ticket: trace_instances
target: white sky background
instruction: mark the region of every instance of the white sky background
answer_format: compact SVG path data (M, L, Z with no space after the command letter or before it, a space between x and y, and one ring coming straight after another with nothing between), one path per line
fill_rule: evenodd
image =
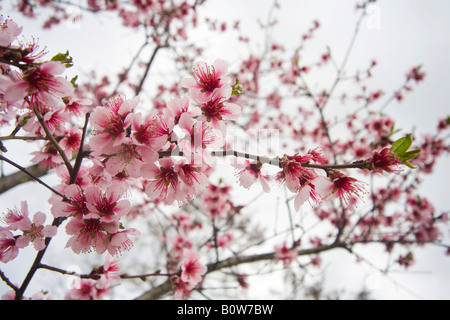
M386 112L394 118L398 127L407 130L416 129L416 133L433 132L438 120L450 114L448 103L450 96L448 85L450 46L450 2L446 0L383 0L374 5L368 24L363 24L348 63L349 70L359 67L363 68L373 59L378 60L378 66L374 69L373 88L379 88L386 92L386 98L403 83L407 70L421 63L426 74L425 81L408 94L402 104L392 103ZM49 32L42 32L39 28L41 21L25 20L20 15L7 11L1 12L25 27L22 35L39 37L41 44L47 46L50 55L68 50L74 59L76 69L69 72L87 71L98 65L101 73L126 66L142 40L131 31L117 28L108 17L95 17L85 14L79 26L72 28L63 25ZM418 252L416 258L417 262L409 275L401 273L391 275L387 278L362 265L354 266L354 257L334 259L335 253L323 256L328 270L326 288L332 290L347 287L358 291L364 283L372 291L373 297L383 299L450 299L450 258L443 256L442 251L427 248ZM271 35L288 49L297 46L299 37L310 27L314 19L320 20L321 27L316 33L316 39L309 43L305 52L322 53L328 44L339 65L352 35L356 19L353 0L281 0L281 10L274 13L279 22ZM263 47L261 31L256 24L257 17L265 22L272 0L237 0L217 1L209 0L206 6L200 10L200 16L204 16L207 9L212 18L233 20L240 19L243 33L261 40L259 50ZM439 212L450 209L448 195L450 176L447 158L438 163L434 176L423 184L426 194ZM33 184L27 184L0 196L0 213L15 205L19 207L25 193L32 214L39 210L48 211L47 194ZM230 62L230 69L237 66L239 55L238 49L225 43L220 47L212 47L204 58L210 62L217 58L222 58ZM14 271L13 282L20 283L35 253L31 257L0 266L8 276ZM8 143L8 157L26 148L28 144L13 145ZM152 73L164 72L163 67L156 61ZM197 36L204 41L211 41L206 34ZM0 282L0 295L8 289ZM5 173L14 171L5 164ZM33 293L39 290L31 288L28 292ZM91 34L101 34L100 38Z

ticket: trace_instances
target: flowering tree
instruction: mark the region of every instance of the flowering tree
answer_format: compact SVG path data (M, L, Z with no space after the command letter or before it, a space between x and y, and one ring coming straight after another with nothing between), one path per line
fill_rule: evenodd
M322 253L340 248L359 258L358 252L371 244L382 246L393 261L385 270L397 265L407 268L414 263L414 249L426 245L440 246L447 254L450 247L443 241L449 213L436 211L430 202L417 189L425 175L431 174L437 158L448 153L448 117L439 122L436 131L424 137L415 137L411 132L398 129L386 110L389 105L406 100L409 92L424 79L425 73L420 65L405 71L405 80L385 100L381 90L368 88L367 82L378 63L371 59L364 71L349 76L346 65L360 27L373 0L356 2L359 18L343 61L337 62L330 47L311 62L306 61L307 47L322 25L314 19L306 32L300 33L295 50L289 50L269 37L270 31L276 24L273 15L281 6L274 1L267 23L260 23L267 41L262 51L249 50L232 71L225 58L208 61L200 60L205 48L190 37L191 32L205 27L218 36L227 32L235 35L236 44L248 48L252 39L243 34L238 21L233 25L202 17L203 1L88 1L82 4L63 1L20 1L14 3L15 15L45 18L43 29L56 28L62 23L77 23L85 15L113 14L127 28L143 35L144 42L128 65L115 75L100 75L94 69L89 77L67 75L77 62L68 52L48 53L35 41L21 38L22 28L10 17L3 16L0 32L1 162L18 170L14 173L2 175L0 185L2 193L30 180L38 183L37 188L50 193L48 212L35 212L25 197L4 212L0 229L0 260L4 265L19 258L25 247L34 246L36 254L24 279L19 283L11 282L11 275L0 270L1 280L10 290L2 297L6 299L46 298L55 293L26 291L32 281L45 271L56 277L74 277L78 280L60 296L69 299L101 299L121 290L133 293L135 298L152 299L171 297L185 299L197 294L220 298L249 287L248 277L281 269L292 278L304 276L309 268L320 267ZM44 263L48 249L61 240L77 258L80 266L92 256L101 257L101 263L75 271L64 268L58 262ZM163 53L178 73L171 81L146 83L150 71ZM329 88L317 91L308 81L309 75L324 70L334 79ZM7 151L20 140L34 146L29 158ZM278 218L283 229L270 229L263 223L269 214ZM267 201L286 213L280 215L267 211ZM42 180L52 174L58 181L52 185ZM146 49L150 52L148 61L139 63ZM343 114L340 106L352 104ZM219 292L207 290L214 287L225 288ZM131 252L140 252L137 260Z

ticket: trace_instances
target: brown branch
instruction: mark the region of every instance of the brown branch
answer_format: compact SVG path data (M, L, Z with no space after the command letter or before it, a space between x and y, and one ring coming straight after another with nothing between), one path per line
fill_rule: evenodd
M85 117L85 121L82 133L81 142L80 140L80 145L75 162L72 172L70 172L70 179L69 184L73 184L75 182L79 172L84 155L83 149L83 145L85 140L87 127L89 122L90 113L86 113Z
M100 278L101 274L96 273L86 274L81 274L73 271L69 271L59 268L41 263L38 268L44 269L55 272L65 275L75 276L81 279L93 279L97 280ZM152 277L159 276L169 277L173 275L174 274L165 274L158 272L153 272L155 273L151 273L135 275L122 274L119 276L123 279L144 279L148 277Z
M48 138L56 149L63 160L65 165L69 172L70 173L72 173L73 168L70 162L65 153L62 149L59 144L56 140L53 135L48 128L42 116L35 106L33 108L33 112L34 112L41 126L44 130Z
M36 257L30 269L20 287L16 292L15 300L21 300L25 291L27 288L37 270L41 267L41 262L50 243L52 239L51 237L47 237L46 239L45 237L45 248L37 253ZM63 217L59 217L61 218L55 218L53 221L52 225L57 227L67 218Z
M18 289L4 274L3 271L0 270L0 278L10 287L15 291L19 290Z
M0 156L0 160L4 161L18 169L23 173L30 177L29 181L30 180L34 180L42 185L54 193L58 195L64 199L65 201L69 200L63 195L56 190L51 187L28 171L27 170L27 169L21 166L5 157L1 155ZM4 177L3 176L0 180L0 184L3 188L3 181Z
M21 167L20 171L11 174L6 176L2 176L0 179L0 194L1 194L23 183L34 180L38 182L38 178L43 176L47 174L49 170L37 164L30 166L26 168Z
M206 274L223 269L243 264L259 262L263 261L272 260L276 257L274 251L269 253L259 254L255 255L241 256L235 256L218 262L212 263L207 265L207 270ZM166 281L159 285L153 288L136 298L138 300L155 300L160 298L172 290L172 284L171 279L167 279ZM298 250L298 256L305 255L318 254L318 253L330 250L337 248L346 248L346 244L337 242L330 245L315 248L300 250Z
M158 51L165 46L156 46L146 66L146 68L138 86L135 91L135 95L138 96L141 91L144 83L148 75L151 65L152 65Z

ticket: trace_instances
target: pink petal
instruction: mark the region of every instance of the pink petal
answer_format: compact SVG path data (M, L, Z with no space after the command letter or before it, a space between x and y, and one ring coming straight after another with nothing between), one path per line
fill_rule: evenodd
M33 218L33 223L36 225L43 225L46 219L46 215L42 212L36 212Z
M333 184L328 178L321 176L317 176L313 181L314 187L315 185L315 190L323 197L325 198L326 196L330 195L334 185Z
M26 82L19 82L12 85L7 88L7 91L4 97L6 101L11 103L22 99L26 96L28 95L27 88L28 86Z
M301 188L294 200L294 207L296 211L299 211L300 208L303 204L305 202L309 199L311 187L308 185L306 185Z
M30 239L28 236L21 236L16 240L15 245L15 247L20 248L24 248L29 245Z
M195 88L197 86L197 82L192 78L183 78L181 82L181 86L185 88Z
M141 166L141 175L146 178L151 179L155 178L155 176L161 172L159 168L153 163L147 163Z
M232 103L226 103L225 105L224 103L224 108L221 109L223 115L225 119L231 120L235 120L240 116L241 112L241 108L239 105Z
M86 186L85 192L86 200L91 204L95 205L100 198L101 200L102 195L100 190L97 187L93 186L88 186L87 188Z
M108 240L106 235L104 234L102 234L97 240L95 244L95 249L98 254L102 254L106 251L108 244Z
M185 131L186 133L190 134L194 121L190 115L186 113L183 113L180 118L178 123L181 129Z
M239 181L242 186L246 188L250 188L250 187L256 180L256 178L254 174L246 170L242 172L240 176Z
M35 250L40 251L44 249L46 247L45 244L44 238L38 238L34 240L33 245L35 249Z
M119 223L118 219L116 219L112 221L107 223L102 223L101 226L105 229L103 230L107 231L107 232L112 234L117 232L119 228Z
M43 235L46 237L54 237L57 233L57 228L56 226L52 226L48 225L50 226L45 226L43 230Z
M50 61L43 63L40 68L42 72L47 73L53 74L54 75L63 73L65 70L65 65L60 62L54 61Z
M217 77L221 77L223 75L227 73L228 69L226 61L221 59L217 59L213 64L214 69Z
M26 201L22 201L21 204L21 213L23 217L27 218L29 214L27 202Z
M139 102L141 97L137 96L130 100L126 100L120 107L118 111L118 115L119 114L122 116L124 116L131 112L137 105Z
M67 97L71 95L74 91L74 88L72 84L68 81L62 78L58 78L57 80L59 85L56 87L58 92L58 97Z
M266 178L260 175L259 178L259 180L262 186L263 191L267 193L271 192L270 191L270 187L268 183Z
M83 222L82 218L73 218L67 223L66 228L66 230L67 234L72 235L79 233L79 232L85 225Z
M116 205L114 210L117 216L121 217L128 213L129 210L131 206L129 201L127 200L120 200Z

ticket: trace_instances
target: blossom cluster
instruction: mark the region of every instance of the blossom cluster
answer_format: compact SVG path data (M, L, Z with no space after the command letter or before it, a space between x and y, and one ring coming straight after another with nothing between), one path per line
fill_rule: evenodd
M111 256L106 254L104 264L99 267L92 270L89 278L79 279L74 280L74 283L71 285L72 289L68 291L65 297L65 300L100 300L111 292L111 286L116 285L122 280L119 274L120 269L119 260L111 260Z
M57 231L57 227L52 225L44 225L47 216L42 212L36 212L31 220L29 214L28 205L26 201L22 201L20 209L10 209L3 215L1 222L6 226L0 226L0 261L6 263L18 257L19 249L26 248L31 242L37 251L41 251L46 247L45 240L46 236L50 238L56 235ZM16 235L12 232L18 232L22 234Z

